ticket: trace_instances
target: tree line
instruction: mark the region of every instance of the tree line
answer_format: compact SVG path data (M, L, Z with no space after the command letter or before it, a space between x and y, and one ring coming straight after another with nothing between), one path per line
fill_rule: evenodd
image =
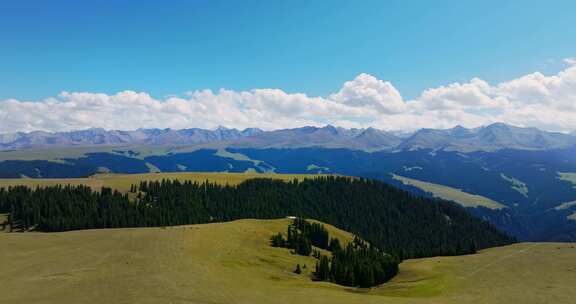
M397 274L398 270L399 261L390 255L383 252L357 237L355 237L353 242L347 244L344 248L340 247L331 250L332 257L321 255L319 261L316 265L315 277L320 280L333 282L344 286L363 287L372 287L386 282L392 278Z
M420 197L375 180L330 176L311 179L297 180L287 182L273 179L250 179L238 185L221 185L213 183L171 180L145 181L133 186L131 195L106 188L95 191L86 186L53 186L35 189L23 186L0 189L0 212L9 213L9 224L15 230L36 230L50 232L84 229L163 226L230 221L245 218L271 219L292 216L315 219L335 226L359 236L381 251L386 252L398 259L444 255L455 255L472 253L479 249L507 244L515 241L485 221L471 216L462 208L450 202ZM326 244L326 237L319 232L315 232L310 241Z
M270 240L272 246L293 249L294 253L305 256L309 256L312 252L312 246L323 249L328 249L329 241L329 236L328 232L323 225L316 223L311 223L301 218L295 218L292 224L287 227L286 239L281 233L273 235Z
M292 224L287 227L286 239L281 233L272 236L270 241L272 246L293 249L294 253L305 256L309 256L312 252L312 246L322 249L328 249L329 243L329 236L328 232L324 227L324 226L318 223L311 223L301 218L295 218Z
M309 256L313 251L313 256L318 259L313 275L314 280L333 282L345 286L368 288L379 285L389 280L397 274L399 261L390 255L381 251L355 236L352 242L343 247L338 238L330 238L328 232L323 225L316 223L311 223L301 218L296 218L287 228L286 238L280 233L273 235L270 240L272 246L293 249L293 253L305 256ZM311 245L330 252L331 256L321 254L318 250L312 249ZM294 272L300 274L302 269L298 263Z

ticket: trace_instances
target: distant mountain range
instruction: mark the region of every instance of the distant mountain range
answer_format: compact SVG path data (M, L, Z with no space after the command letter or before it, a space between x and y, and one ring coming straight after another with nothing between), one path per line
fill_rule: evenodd
M221 127L214 130L196 129L141 129L133 131L108 131L101 129L54 133L42 132L20 133L0 135L0 185L3 178L69 178L90 176L99 173L216 172L332 173L378 179L421 195L440 197L460 203L474 214L490 221L503 230L523 240L538 241L576 241L576 135L542 131L535 128L522 128L498 123L478 128L425 129L409 134L388 132L372 128L362 129L348 129L331 126L264 131L256 128L240 130Z
M342 148L365 151L411 151L424 149L462 152L485 151L496 151L506 149L529 150L544 150L568 148L576 145L576 133L568 134L543 131L535 128L522 128L500 123L496 123L484 127L469 129L459 126L449 129L422 129L412 134L401 135L372 128L362 129L346 129L329 125L324 127L307 127L269 131L253 128L241 130L220 127L214 130L209 130L196 128L176 130L168 129L140 129L132 131L107 130L95 128L86 130L53 133L40 131L26 133L0 134L0 151L79 146L127 146L134 145L157 146L199 146L204 148L217 147L244 148L305 148L309 147L324 148Z
M241 131L234 129L229 129L220 127L215 130L208 130L195 128L191 129L174 130L170 129L141 129L130 131L111 130L109 131L99 128L67 132L57 132L53 133L49 132L37 131L26 133L21 132L10 134L4 134L0 135L0 150L19 150L52 147L85 146L114 146L137 145L190 145L229 141L238 139L243 137L254 136L263 132L261 129L251 128Z
M450 129L441 130L433 129L424 129L420 130L404 141L397 147L401 150L408 150L429 149L449 151L469 152L478 151L496 151L504 149L529 150L546 150L567 148L576 145L576 136L559 133L543 131L535 128L522 128L500 123L496 123L487 126L473 129L468 129L460 126Z

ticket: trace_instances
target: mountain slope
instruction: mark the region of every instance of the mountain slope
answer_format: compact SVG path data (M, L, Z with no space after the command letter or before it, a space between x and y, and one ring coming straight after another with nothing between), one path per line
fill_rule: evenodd
M427 129L420 130L404 141L397 148L401 150L411 150L424 149L466 152L481 151L494 151L506 149L527 150L549 150L567 148L576 145L576 141L574 137L566 134L542 131L535 128L524 128L516 127L500 123L496 123L491 125L474 129L467 129L460 126L450 129L443 130Z
M452 255L472 253L480 249L508 244L515 241L486 222L472 216L461 208L449 202L420 198L378 181L334 176L320 176L312 179L296 180L287 182L276 179L251 179L234 186L209 183L194 183L190 181L168 180L140 183L131 187L131 196L106 189L95 191L84 186L66 187L51 187L35 189L19 187L0 189L0 212L10 212L9 224L14 230L23 231L31 229L48 232L103 228L140 227L150 227L217 222L248 218L270 219L293 215L318 219L345 229L356 234L377 248L399 259L441 255ZM413 223L426 223L425 227Z
M78 131L50 133L41 131L0 135L0 151L36 149L79 146L139 146L226 148L299 148L308 147L341 148L369 151L415 150L422 149L466 152L481 151L496 151L504 149L539 150L561 149L576 145L576 137L566 134L542 131L534 128L523 128L497 123L491 125L474 129L467 129L460 126L450 129L422 129L409 136L398 136L393 133L372 128L364 129L346 129L329 125L321 128L308 126L299 128L268 131L252 128L241 130L220 127L214 130L208 130L195 128L178 130L166 129L140 129L132 131L93 129Z
M373 128L369 128L364 130L350 141L350 148L356 148L359 150L365 149L378 151L381 150L388 150L398 146L402 140L398 137L390 133L379 130Z
M414 186L432 194L434 197L438 197L446 200L453 201L465 207L475 208L481 206L490 209L502 209L507 207L502 204L482 196L470 194L457 189L441 185L430 183L420 181L393 174L393 178L401 182L406 185Z
M222 150L201 149L190 152L178 152L176 148L168 152L116 147L106 152L90 153L88 148L77 149L0 152L0 157L23 159L0 161L0 178L18 178L23 176L39 178L85 177L100 171L104 168L113 173L146 173L150 171L149 164L165 172L203 171L208 172L264 172L273 171L277 173L331 173L380 179L400 187L406 186L390 177L394 174L420 181L457 189L470 194L482 196L506 206L506 211L496 215L483 215L504 230L524 240L537 241L547 240L564 241L576 241L576 221L566 220L576 209L556 210L557 205L576 200L576 189L568 180L562 179L561 173L576 172L576 148L542 151L512 150L463 153L459 152L422 150L387 152L368 152L346 149L308 148L278 149L227 149L229 154L217 152ZM428 195L422 191L413 187L405 188L420 195ZM46 157L50 160L31 160ZM244 155L240 159L232 155Z
M253 136L242 138L231 142L226 146L234 148L286 148L309 147L346 148L357 150L389 150L397 146L402 140L391 133L372 128L364 129L349 129L339 128L329 125L321 128L315 127L307 127L263 132Z
M545 303L553 299L554 303L571 303L576 295L572 287L576 282L573 274L576 249L566 244L519 244L486 250L474 255L408 260L400 264L400 274L384 286L367 290L357 290L329 283L311 281L307 276L315 262L313 258L290 254L286 249L269 247L268 239L273 233L284 232L289 221L283 220L244 220L213 224L158 228L91 230L60 233L0 233L0 245L3 257L0 261L0 293L4 302L11 303L160 303L278 303L387 303L395 304L420 303L424 304L445 303ZM351 237L348 233L326 225L331 234L343 239ZM292 273L295 263L306 264L308 269L302 276Z

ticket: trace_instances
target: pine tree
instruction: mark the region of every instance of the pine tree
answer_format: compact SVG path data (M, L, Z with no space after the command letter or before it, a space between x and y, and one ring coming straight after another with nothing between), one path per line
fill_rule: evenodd
M297 264L296 269L295 268L294 273L299 274L303 273L302 272L300 266L300 264Z
M336 251L340 251L342 248L339 239L335 238L331 238L333 239L330 239L330 243L328 249L328 250L333 252Z
M283 234L278 233L278 234L272 236L270 242L271 240L271 246L274 247L285 247L285 241L282 235Z
M323 281L327 281L328 280L330 271L329 266L329 261L327 256L323 255L320 258L319 262L317 262L315 273L316 278L319 280Z

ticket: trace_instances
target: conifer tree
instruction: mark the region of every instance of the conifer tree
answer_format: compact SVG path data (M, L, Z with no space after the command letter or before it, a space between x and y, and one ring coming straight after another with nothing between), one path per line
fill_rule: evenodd
M329 261L327 256L323 255L322 255L317 263L316 269L315 271L315 275L317 279L322 281L326 281L328 280L330 271L329 266Z
M303 273L302 272L300 266L300 264L297 264L296 269L295 268L294 273L299 274Z

